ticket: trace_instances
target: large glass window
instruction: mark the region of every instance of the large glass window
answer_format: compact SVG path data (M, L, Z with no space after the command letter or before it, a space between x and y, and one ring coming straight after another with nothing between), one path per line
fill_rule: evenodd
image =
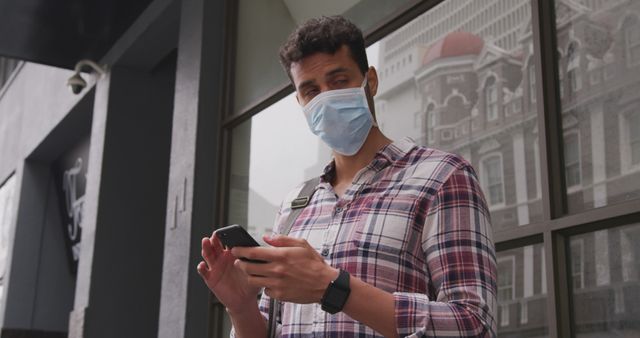
M640 313L638 309L638 303L640 299L640 279L638 273L640 266L640 246L636 245L640 242L640 224L635 224L627 226L598 231L577 236L571 238L571 265L573 280L572 285L574 324L576 337L636 337L640 335L640 329L637 324Z
M409 4L418 2L414 0L379 1L349 0L241 0L237 1L238 11L234 82L234 101L231 113L242 113L286 86L290 82L279 63L278 52L280 46L295 27L310 18L325 15L343 15L353 21L365 32L371 31L395 13L403 11ZM405 40L398 38L390 42L404 49ZM406 70L406 66L398 64L398 70Z
M485 192L492 207L492 219L496 230L540 221L542 213L541 199L537 191L539 164L533 146L537 138L537 106L529 104L525 107L519 104L524 88L528 87L527 75L532 76L524 61L533 64L531 25L522 25L530 14L530 2L526 0L514 1L499 7L500 1L492 0L479 4L472 1L446 1L399 28L368 49L371 63L382 76L375 100L378 123L383 133L395 140L410 137L420 144L461 155L473 165L484 184ZM229 214L233 220L263 231L270 227L275 214L286 192L309 177L319 175L332 154L310 134L295 98L290 96L234 129L232 171ZM486 30L488 20L503 30L500 34L517 36L515 39L498 39ZM520 13L522 20L509 21L507 13ZM487 15L487 20L477 20L481 12ZM303 163L293 157L310 157ZM510 110L509 117L498 113L505 110ZM274 180L273 175L282 173L282 179ZM283 120L284 115L296 117ZM291 149L293 143L299 147L295 150ZM458 20L441 20L454 17Z
M256 239L260 239L262 235L270 233L281 203L287 193L306 180L321 175L324 167L330 161L331 153L329 148L310 132L303 114L293 93L237 127L233 130L231 173L230 186L229 223L246 225L249 231Z
M369 62L379 71L380 83L375 99L377 120L382 132L396 141L408 135L419 144L461 155L475 167L490 209L495 237L510 249L498 252L498 311L496 319L500 337L547 337L548 307L557 308L555 298L547 299L547 262L557 262L569 255L567 271L569 294L549 283L558 297L571 301L574 334L580 337L610 337L616 329L631 337L639 333L628 319L638 316L639 247L640 225L598 231L568 238L566 255L545 258L551 243L528 245L541 239L543 230L532 235L531 228L521 232L519 226L556 222L554 226L574 228L581 219L542 211L552 190L544 186L548 173L544 164L554 163L545 149L538 146L541 137L549 139L549 130L539 134L538 112L545 95L536 89L551 71L534 48L536 32L532 32L530 0L500 1L445 0L368 47ZM581 2L556 0L557 44L549 47L557 51L561 110L544 111L562 120L564 170L569 214L600 207L621 214L608 205L640 198L640 69L631 62L637 54L639 2L626 0ZM246 224L255 236L270 232L278 208L286 193L306 179L319 175L331 158L331 150L310 133L295 97L290 95L250 118L234 120L228 127L232 133L230 190L227 217L230 223ZM236 92L249 89L249 74L265 67L256 63L237 72ZM261 96L251 90L236 96L235 113L252 97L264 97L266 89ZM249 55L238 56L260 58L275 51ZM260 83L261 88L280 89ZM543 17L539 25L550 24ZM513 249L513 240L520 246Z
M565 52L565 59L559 59L558 68L566 83L566 91L561 100L562 123L564 131L575 130L575 134L566 134L564 139L568 210L574 213L640 198L640 171L635 169L639 157L636 115L629 113L637 111L640 104L640 67L632 67L640 49L640 26L636 13L640 13L640 2L629 0L593 2L587 8L574 2L556 0L557 36L558 49Z

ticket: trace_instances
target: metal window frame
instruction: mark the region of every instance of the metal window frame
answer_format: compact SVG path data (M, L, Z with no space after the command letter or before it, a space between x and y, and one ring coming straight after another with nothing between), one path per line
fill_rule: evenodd
M539 134L538 141L543 219L539 222L503 230L493 233L497 252L542 243L545 256L547 296L547 322L549 338L574 337L572 302L569 271L569 238L574 235L640 222L640 203L636 200L609 205L572 214L568 213L563 146L562 111L560 96L560 78L558 66L557 39L555 16L555 1L530 0L533 41L535 53L531 56L535 67L536 102ZM227 31L231 33L225 46L225 102L222 108L222 120L219 126L220 144L218 151L220 169L218 203L215 207L217 224L227 224L229 201L228 201L232 138L233 129L295 90L289 82L273 89L270 93L244 108L238 114L233 114L235 54L238 11L237 1L226 0L229 6ZM421 0L408 3L386 18L377 26L365 32L366 47L371 45L420 15L447 0ZM221 311L214 311L217 323L221 322Z

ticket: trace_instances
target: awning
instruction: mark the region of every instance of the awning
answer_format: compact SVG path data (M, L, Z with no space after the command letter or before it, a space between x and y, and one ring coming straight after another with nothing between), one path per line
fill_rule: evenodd
M70 69L81 59L87 58L95 60L99 60L151 2L150 0L0 0L0 56L18 59Z

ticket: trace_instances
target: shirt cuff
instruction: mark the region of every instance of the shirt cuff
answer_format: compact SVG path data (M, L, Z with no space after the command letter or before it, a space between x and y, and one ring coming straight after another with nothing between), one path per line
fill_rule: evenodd
M424 336L424 328L425 330L424 319L428 316L429 306L428 308L429 299L427 295L416 293L407 293L397 292L393 294L395 302L395 321L398 335L401 337L405 337L416 338Z

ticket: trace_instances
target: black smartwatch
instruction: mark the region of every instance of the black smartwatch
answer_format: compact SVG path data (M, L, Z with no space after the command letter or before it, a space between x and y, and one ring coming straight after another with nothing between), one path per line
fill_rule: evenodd
M331 314L341 312L350 294L350 276L348 272L341 269L340 268L338 277L329 284L321 300L321 306L323 310Z

